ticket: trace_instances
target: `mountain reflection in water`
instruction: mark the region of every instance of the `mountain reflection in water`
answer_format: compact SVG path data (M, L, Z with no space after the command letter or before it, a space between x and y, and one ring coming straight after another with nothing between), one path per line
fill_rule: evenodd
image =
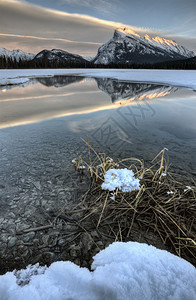
M73 76L56 76L41 78L33 78L20 86L5 86L0 88L0 128L6 128L5 130L0 130L2 145L10 140L21 141L21 149L28 139L30 144L37 145L42 149L42 145L48 149L52 143L58 149L65 149L69 143L77 155L86 151L86 145L79 139L88 136L90 141L102 151L109 155L121 158L135 156L146 161L150 161L165 147L169 149L169 155L174 169L180 171L185 170L195 177L195 143L196 139L195 106L195 92L191 90L164 85L147 83L121 82L115 79L103 78L88 78ZM36 123L29 126L23 126L7 129L8 127ZM51 121L37 123L47 119ZM19 137L23 133L23 138Z
M31 78L29 82L18 86L7 86L1 87L0 98L0 128L8 127L37 122L44 120L77 114L81 114L113 109L122 105L134 105L134 103L142 102L146 100L154 99L175 94L179 89L171 86L145 83L121 82L117 80L108 78L88 78L77 76L53 76L54 77ZM113 100L109 101L108 96Z
M135 100L151 99L161 97L163 97L178 90L176 87L174 87L163 85L152 84L142 83L124 82L120 82L117 80L106 78L96 78L97 84L99 89L106 93L110 96L113 103L123 104L124 103Z
M59 87L63 87L73 83L80 82L85 79L83 78L85 77L75 76L51 76L53 77L37 78L36 77L37 82L38 82L44 85L45 86L49 87L53 86L59 88Z
M131 101L135 100L152 99L166 96L178 90L178 88L170 86L164 85L152 84L144 83L122 82L114 79L108 78L93 78L97 83L98 88L102 91L107 94L111 97L112 103L119 104L125 104ZM38 78L37 81L42 84L49 87L49 86L62 87L75 82L81 82L85 77L68 76L70 77L60 76L55 76L48 78Z

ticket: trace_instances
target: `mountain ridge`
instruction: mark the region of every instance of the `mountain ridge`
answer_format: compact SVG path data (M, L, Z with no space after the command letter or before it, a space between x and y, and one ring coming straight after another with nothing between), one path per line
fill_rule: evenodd
M30 62L26 67L63 67L75 65L76 66L82 65L83 67L101 65L130 65L134 64L137 65L162 63L172 61L177 61L189 59L195 57L195 53L178 44L174 41L159 36L151 37L147 34L142 36L130 29L125 27L126 28L118 28L114 30L113 37L99 48L95 57L91 58L72 53L59 49L55 49L49 50L45 49L36 54L26 53L20 50L15 50L11 51L4 48L0 48L0 59L4 58L14 60L18 63L26 62ZM3 67L8 62L4 62Z
M0 54L1 58L3 56L7 58L17 59L16 60L18 63L20 59L23 60L24 60L28 61L33 59L35 55L35 54L23 52L23 51L18 49L16 50L8 50L2 47L0 47Z
M123 29L119 28L114 31L114 34L112 38L98 49L98 52L93 61L96 64L102 64L119 63L123 64L134 63L151 63L182 59L193 57L195 55L193 51L188 51L185 47L178 45L175 41L169 40L159 37L152 38L147 34L143 37L133 31L126 28Z

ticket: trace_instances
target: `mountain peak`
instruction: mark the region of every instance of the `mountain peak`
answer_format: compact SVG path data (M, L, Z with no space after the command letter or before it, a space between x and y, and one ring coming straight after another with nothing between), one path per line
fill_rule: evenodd
M117 28L116 31L121 34L126 35L133 35L139 37L141 36L132 30L132 29L126 27L124 28Z
M99 48L98 52L96 56L93 61L96 64L103 64L118 63L122 64L139 63L151 63L167 61L174 60L178 60L188 58L195 56L194 52L188 50L184 47L178 44L174 41L157 36L155 37L151 37L147 34L141 36L129 28L124 28L117 28L114 32L113 38Z
M175 47L179 45L175 42L175 41L163 38L159 36L152 38L147 34L146 34L143 36L141 36L137 33L131 29L126 27L124 28L118 28L114 31L116 32L122 37L130 36L134 36L150 42L152 43L155 42L158 44L163 45L173 46Z
M150 37L147 33L143 36L140 35L131 29L126 27L124 28L118 28L115 30L114 37L119 39L120 38L132 37L133 38L138 39L146 43L149 43L155 45L153 46L158 46L162 48L165 47L172 47L174 50L174 48L179 46L175 41L163 38L159 36L154 37Z

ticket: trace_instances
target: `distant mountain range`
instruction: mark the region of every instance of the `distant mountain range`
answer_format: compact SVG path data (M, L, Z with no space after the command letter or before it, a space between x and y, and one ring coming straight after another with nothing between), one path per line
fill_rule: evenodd
M25 61L29 61L33 59L35 56L34 54L30 53L26 53L20 50L15 50L11 51L4 48L1 48L0 46L0 57L10 58L11 59L15 59L18 63L21 60Z
M129 29L125 28L123 29L119 28L114 31L113 37L99 48L97 54L94 58L84 57L58 49L48 50L44 50L35 55L30 53L25 53L20 50L16 50L10 51L0 47L0 64L3 60L13 60L17 63L26 62L30 62L29 66L41 67L45 66L52 67L65 67L71 64L88 66L91 65L112 65L151 64L173 61L178 61L190 59L195 63L195 59L191 59L196 56L193 51L189 51L184 47L171 40L165 39L161 37L156 37L152 38L147 34L143 37L137 33Z

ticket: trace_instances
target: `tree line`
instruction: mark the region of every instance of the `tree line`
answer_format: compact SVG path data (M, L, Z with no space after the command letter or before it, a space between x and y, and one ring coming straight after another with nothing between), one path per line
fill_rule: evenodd
M44 68L105 68L114 69L112 68L119 69L183 69L196 70L196 57L188 59L183 60L163 62L151 64L149 63L135 63L125 64L121 63L115 64L116 63L111 63L107 65L101 64L96 64L87 61L79 63L77 62L66 62L62 60L56 60L52 61L48 60L34 60L27 61L20 59L17 62L16 58L12 58L3 56L0 56L0 69L26 69L33 68L31 69L37 68L35 69Z

